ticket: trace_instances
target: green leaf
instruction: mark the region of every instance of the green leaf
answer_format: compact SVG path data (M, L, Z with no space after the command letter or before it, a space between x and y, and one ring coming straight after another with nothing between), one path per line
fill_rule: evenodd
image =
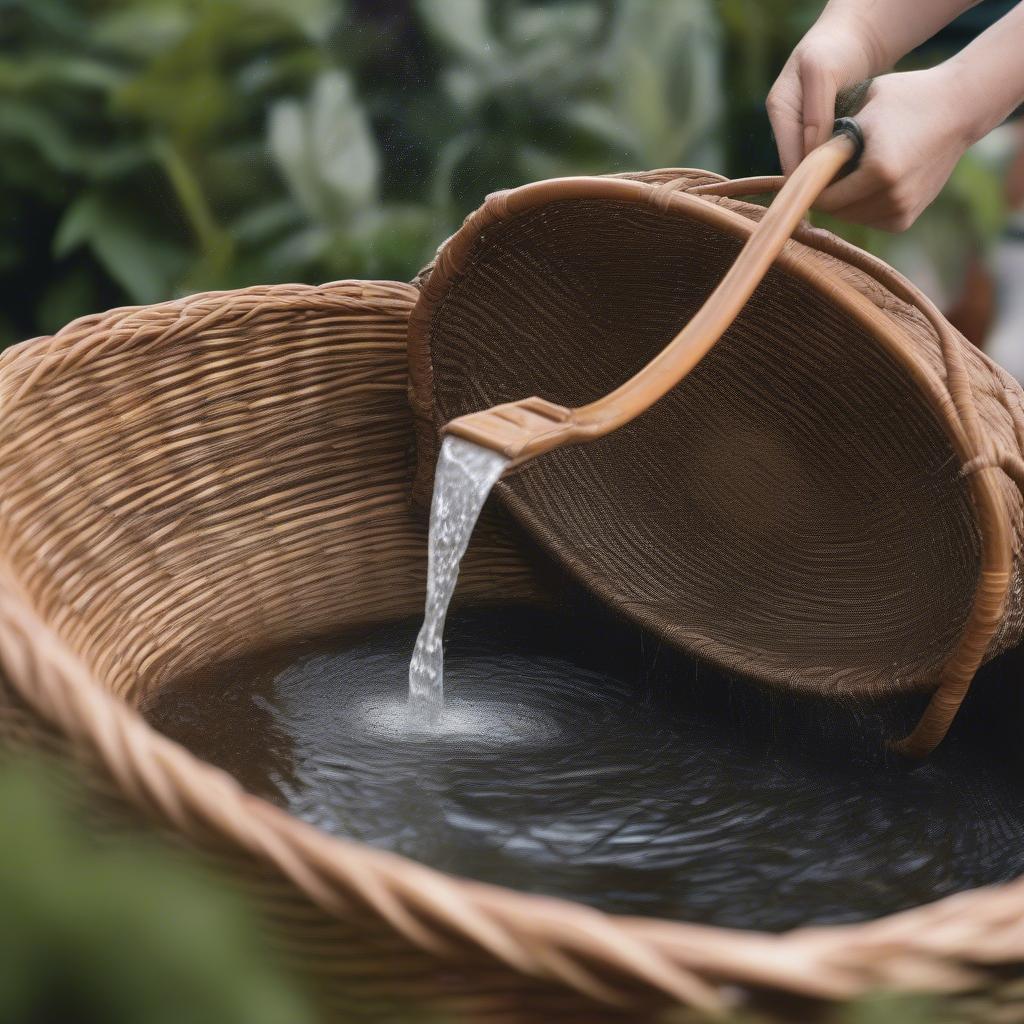
M186 264L186 254L180 246L147 230L147 222L144 216L133 216L124 204L97 191L88 191L75 200L68 208L57 230L53 244L55 255L64 256L80 246L88 246L105 269L135 302L142 304L156 302L172 296L175 282Z
M301 212L289 198L256 206L234 220L230 226L231 236L237 241L243 243L261 243L278 236L288 229L296 226Z
M305 102L282 100L272 106L269 117L269 143L272 155L293 194L311 218L332 223L344 222L355 213L376 202L378 195L379 162L376 145L363 110L354 95L349 77L340 72L329 72L320 76L310 97Z
M498 45L487 24L487 6L484 0L418 0L417 9L428 30L442 44L464 58L483 62L496 53Z
M35 89L48 86L69 87L91 90L108 91L124 80L125 72L112 64L90 58L45 53L22 56L15 60L0 58L0 90L10 90Z
M70 4L65 0L5 0L0 7L14 7L54 37L80 40L88 29L88 23L82 13L76 9L76 5Z
M509 38L520 52L534 51L540 47L569 47L577 51L585 52L587 47L594 44L596 35L601 25L601 12L594 3L561 3L535 7L523 6L517 11L516 17L509 22Z
M41 103L29 103L6 97L0 105L0 138L17 139L32 145L47 162L64 172L77 172L93 178L115 177L134 169L147 160L148 156L143 146L134 141L123 141L105 145L91 144L80 140L74 122L61 120L57 114Z
M309 151L305 113L301 102L293 100L281 100L271 108L268 123L268 143L273 157L291 191L301 206L313 217L323 214L319 190L318 173Z
M632 140L639 167L677 166L685 162L714 165L718 159L709 146L721 112L719 81L720 72L718 28L708 3L666 4L657 0L636 0L623 8L605 69L610 83L610 105L624 125L630 125L626 138Z
M188 31L193 20L186 5L178 3L144 3L133 5L119 6L97 18L92 29L92 35L96 43L104 48L140 58L153 58L180 42Z
M72 1021L99 1024L313 1024L312 1010L260 945L258 919L222 879L215 878L184 854L134 835L108 836L102 842L70 811L66 803L69 790L82 800L70 779L34 763L13 765L7 757L0 771L0 819L14 823L0 849L0 1019L7 1021Z

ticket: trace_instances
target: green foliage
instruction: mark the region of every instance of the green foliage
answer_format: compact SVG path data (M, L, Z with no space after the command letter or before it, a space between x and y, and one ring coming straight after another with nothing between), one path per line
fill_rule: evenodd
M936 1024L941 1018L937 1000L931 997L900 994L884 993L860 999L841 1009L838 1015L838 1024Z
M0 771L0 819L6 823L0 861L0 1019L11 1024L66 1021L91 1024L308 1024L314 1019L307 1005L271 966L253 938L256 929L247 908L191 862L134 839L99 845L67 808L55 778L34 764L7 764Z
M56 326L46 309L56 296L62 318L108 300L146 303L198 288L221 287L291 271L265 259L261 237L253 237L251 217L273 198L287 198L262 140L267 107L281 96L303 88L324 65L323 37L337 8L319 0L296 0L281 6L258 0L66 0L5 0L0 26L0 142L6 156L0 168L0 207L14 244L34 257L11 268L21 275L22 307L13 310L18 328L47 329ZM39 244L39 231L46 233L49 252Z
M440 80L457 129L444 141L435 174L435 197L457 202L482 185L513 184L546 176L677 165L685 160L715 162L714 140L718 119L718 28L709 6L702 2L665 4L660 0L639 0L610 6L590 1L561 4L489 3L484 0L423 0L417 5L427 31L446 61Z
M725 98L727 130L724 134L726 168L722 172L735 176L771 172L778 167L764 105L767 93L794 46L819 13L823 5L819 0L717 0L716 6L723 28L724 51L722 92Z
M817 2L780 0L408 0L392 4L348 0L0 0L0 265L6 299L0 310L0 344L55 329L78 315L125 303L147 303L193 291L292 280L315 281L345 277L411 278L464 216L492 190L547 176L681 165L745 174L771 170L776 163L762 100L779 67L820 6ZM990 237L1001 216L991 177L977 161L959 169L920 254L965 249L959 238ZM884 236L853 234L887 256L902 251Z
M546 175L692 162L716 164L718 28L708 3L665 4L655 0L532 3L525 0L425 0L410 7L308 0L87 0L3 0L0 29L0 211L5 227L0 259L11 299L0 316L0 343L55 328L77 315L121 302L146 303L191 291L264 282L376 276L409 279L485 192Z
M324 267L329 276L408 276L405 253L427 254L432 239L430 214L422 207L381 202L378 146L364 111L355 96L350 78L342 71L326 71L317 78L307 99L281 100L270 109L268 139L271 153L302 215L302 226L286 234L269 249L269 258L279 264L309 267L311 274ZM279 210L286 223L289 217L284 207ZM247 223L251 231L254 222L251 216Z

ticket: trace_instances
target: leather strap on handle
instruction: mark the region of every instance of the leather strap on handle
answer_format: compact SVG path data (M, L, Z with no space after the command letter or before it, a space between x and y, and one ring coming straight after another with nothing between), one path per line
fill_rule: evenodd
M576 409L568 409L534 397L460 417L448 423L442 432L458 435L506 455L513 467L562 445L599 438L635 418L675 387L712 348L732 324L820 193L831 183L839 172L859 157L863 143L859 128L848 119L841 119L831 140L809 154L782 186L777 197L740 252L737 259L699 311L654 359L625 383L601 399Z

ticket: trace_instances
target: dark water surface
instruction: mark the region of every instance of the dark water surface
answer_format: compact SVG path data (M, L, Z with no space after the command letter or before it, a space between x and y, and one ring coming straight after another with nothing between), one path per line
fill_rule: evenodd
M155 726L240 779L243 784L327 831L395 851L446 871L534 892L573 898L604 909L763 929L864 919L1024 873L1024 814L1019 771L981 729L961 729L931 761L909 772L880 758L881 733L895 725L881 717L802 710L728 682L606 620L508 609L452 615L448 628L445 720L437 734L405 730L408 664L418 622L399 623L347 644L309 646L235 662L164 694L148 714Z

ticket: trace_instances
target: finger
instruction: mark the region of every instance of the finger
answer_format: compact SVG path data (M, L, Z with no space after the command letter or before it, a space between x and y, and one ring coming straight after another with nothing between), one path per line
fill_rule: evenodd
M799 103L799 93L787 97L780 80L769 95L766 105L783 173L787 175L797 166L802 158L802 127Z
M801 62L802 120L803 124L802 141L802 156L806 156L812 150L827 141L831 134L835 118L836 87L834 78L819 61L809 59Z

